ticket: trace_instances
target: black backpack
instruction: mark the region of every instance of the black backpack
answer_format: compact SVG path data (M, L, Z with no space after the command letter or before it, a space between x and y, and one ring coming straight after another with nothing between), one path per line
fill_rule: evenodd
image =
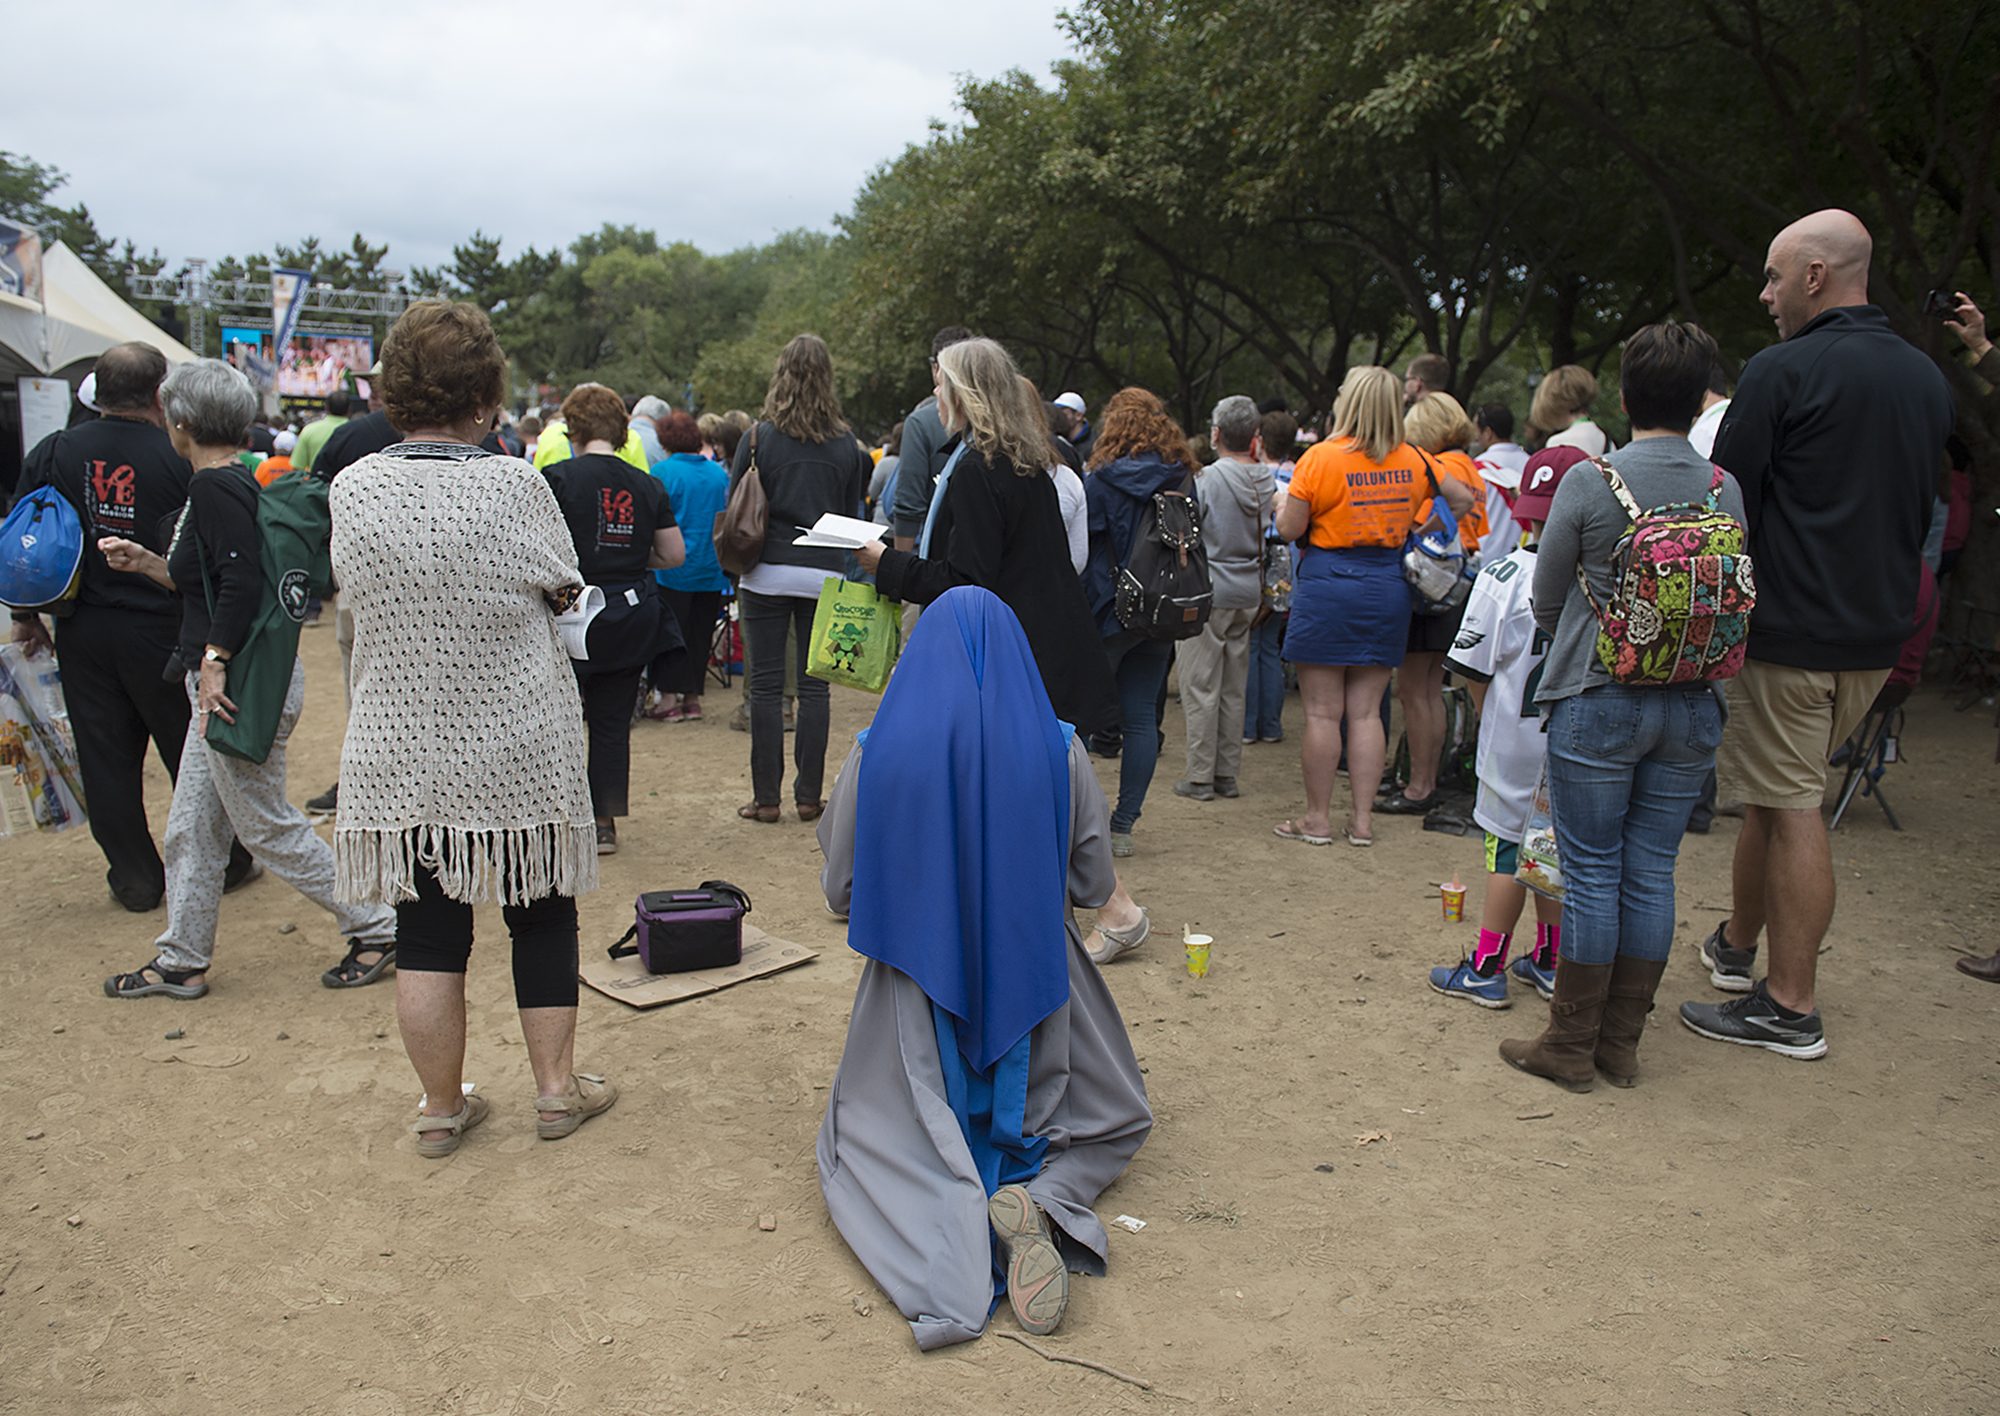
M1130 553L1115 577L1115 614L1121 626L1147 639L1180 640L1198 635L1212 612L1212 583L1190 476L1178 490L1157 492L1141 508Z

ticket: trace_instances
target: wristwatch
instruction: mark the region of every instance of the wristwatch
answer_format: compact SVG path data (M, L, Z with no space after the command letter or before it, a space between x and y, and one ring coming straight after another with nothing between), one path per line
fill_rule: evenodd
M205 650L202 662L226 665L230 660L230 656L222 654L212 647Z

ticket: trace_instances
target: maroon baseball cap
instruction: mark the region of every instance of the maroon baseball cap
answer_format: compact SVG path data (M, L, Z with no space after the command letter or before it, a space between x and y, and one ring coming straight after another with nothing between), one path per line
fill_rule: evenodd
M1523 472L1520 491L1511 510L1517 522L1546 521L1550 505L1561 481L1569 469L1579 462L1587 460L1587 454L1575 447L1561 446L1543 449L1529 459Z

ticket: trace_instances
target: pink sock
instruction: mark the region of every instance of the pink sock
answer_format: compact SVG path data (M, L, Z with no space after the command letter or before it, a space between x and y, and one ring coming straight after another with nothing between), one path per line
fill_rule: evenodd
M1505 966L1511 936L1482 928L1472 956L1472 963L1476 973L1483 978L1492 978Z
M1538 922L1536 928L1537 939L1533 959L1536 966L1545 970L1553 968L1559 953L1561 932L1561 925Z

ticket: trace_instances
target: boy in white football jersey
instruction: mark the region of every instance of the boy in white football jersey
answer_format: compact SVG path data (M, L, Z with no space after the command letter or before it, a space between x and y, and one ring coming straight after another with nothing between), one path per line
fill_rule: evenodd
M1546 741L1534 699L1549 638L1534 623L1530 596L1539 534L1555 491L1567 469L1586 456L1575 448L1554 448L1535 455L1527 464L1512 514L1525 531L1520 547L1481 570L1469 595L1459 632L1445 662L1448 670L1465 678L1481 714L1476 763L1478 789L1473 818L1484 830L1487 879L1478 940L1470 957L1456 965L1430 969L1429 984L1439 993L1496 1009L1510 1006L1506 976L1509 950L1528 892L1514 877L1519 845L1545 757ZM1513 960L1513 974L1545 998L1551 997L1560 937L1560 903L1536 894L1536 945Z

